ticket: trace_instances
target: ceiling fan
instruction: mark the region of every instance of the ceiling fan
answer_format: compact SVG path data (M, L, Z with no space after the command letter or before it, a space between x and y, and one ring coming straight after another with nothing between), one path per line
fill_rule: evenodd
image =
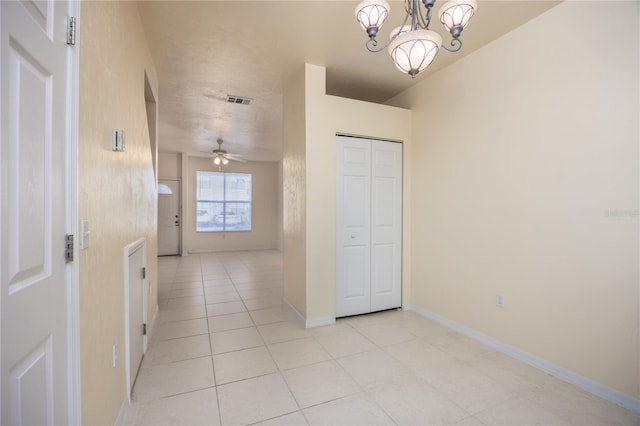
M218 166L224 165L228 164L229 160L241 162L247 162L241 155L237 154L232 154L223 149L222 148L223 138L218 138L216 142L218 143L218 148L213 150L213 163Z

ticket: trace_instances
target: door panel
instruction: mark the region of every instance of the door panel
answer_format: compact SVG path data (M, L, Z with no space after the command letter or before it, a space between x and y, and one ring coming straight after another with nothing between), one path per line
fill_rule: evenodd
M343 182L343 203L344 226L349 229L361 229L366 226L368 222L369 208L368 199L366 195L369 184L369 176L361 176L345 175Z
M375 176L373 179L373 208L371 213L373 217L373 226L382 229L386 228L391 230L394 226L395 222L394 212L395 213L394 199L395 183L393 178Z
M180 180L158 180L159 184L164 184L171 190L171 194L160 193L158 196L158 255L176 255L180 254L180 240L182 219L180 212Z
M339 171L337 177L337 188L336 243L337 256L336 263L337 276L336 291L336 309L338 317L370 311L370 289L369 278L371 261L370 256L370 150L351 140L347 140L337 146L337 166Z
M371 282L371 311L389 309L401 306L401 287L402 219L402 144L379 141L371 141L372 157L372 218L371 236L373 251L373 265L374 271Z
M336 313L337 317L364 313L401 306L402 160L402 144L345 137L337 137L336 262Z
M2 106L0 119L1 141L0 234L1 324L2 424L66 424L68 417L67 277L64 257L66 204L65 162L67 113L67 46L65 42L66 16L69 3L62 1L17 2L5 1L1 3L0 45Z
M372 278L372 296L374 299L381 296L385 296L394 293L394 273L393 264L395 254L393 244L376 244L373 248L373 259L372 263L373 267ZM396 305L390 307L396 307Z
M368 298L368 285L366 282L368 260L367 262L368 251L366 246L345 247L343 254L345 261L345 265L347 265L344 269L345 282L344 297L346 299ZM368 300L366 304L368 307Z
M52 75L47 71L12 40L10 44L9 74L11 104L19 106L9 126L11 144L7 147L9 160L7 195L8 199L7 212L10 221L16 225L8 229L8 245L19 249L8 253L9 295L51 275L51 257L45 250L50 247L51 225L51 198L46 179L51 177L51 146L52 140L48 123L52 112L51 93Z
M129 376L130 389L132 392L138 371L142 361L144 349L144 340L143 325L145 321L144 314L144 299L145 289L142 271L144 264L144 252L142 248L139 248L129 255L128 275L129 291Z
M50 424L50 420L53 416L53 408L51 394L53 389L52 352L51 336L49 336L19 363L13 367L11 373L12 381L11 385L16 403L16 408L20 409L16 414L20 416L22 424Z

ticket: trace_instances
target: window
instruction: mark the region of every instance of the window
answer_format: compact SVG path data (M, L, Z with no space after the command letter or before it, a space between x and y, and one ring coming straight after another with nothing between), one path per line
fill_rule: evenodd
M252 175L245 173L234 173L197 171L197 205L196 213L197 232L251 231Z

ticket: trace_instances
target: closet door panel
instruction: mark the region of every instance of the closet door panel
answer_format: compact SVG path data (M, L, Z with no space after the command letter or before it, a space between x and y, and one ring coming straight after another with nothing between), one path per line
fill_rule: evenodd
M371 141L372 159L372 186L371 235L372 257L371 292L371 310L375 311L394 308L401 306L402 202L402 144L380 141Z
M340 317L393 308L401 306L401 263L402 205L402 144L396 143L338 136L337 140L336 213L336 316Z
M370 147L350 138L338 141L337 152L337 165L336 260L336 316L346 316L370 312L371 238L371 204Z

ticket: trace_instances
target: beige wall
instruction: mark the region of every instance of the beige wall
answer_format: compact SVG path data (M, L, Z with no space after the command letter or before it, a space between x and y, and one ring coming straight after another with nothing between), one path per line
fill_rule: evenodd
M305 67L301 68L295 75L288 79L289 83L285 90L283 101L283 159L282 164L283 222L283 267L284 297L302 316L306 315L306 175L305 118Z
M282 243L282 190L281 167L280 163L270 162L254 162L240 163L232 162L225 166L222 171L231 171L253 173L253 230L249 232L199 233L195 231L196 227L195 217L196 171L201 170L218 171L209 158L190 157L179 153L159 153L159 178L178 179L182 181L183 234L184 253L210 251L256 249L281 249Z
M82 417L84 424L113 424L125 398L125 343L123 267L124 246L140 238L147 240L148 296L148 324L157 308L156 261L156 189L145 102L145 70L152 89L157 95L157 80L135 3L131 2L83 2L81 7L80 70L79 217L90 222L90 247L79 254L80 294ZM126 138L126 151L118 153L111 150L111 133L113 127L124 128ZM112 367L112 344L119 344L119 360L116 368Z
M173 153L158 153L158 173L159 179L165 178L168 179L182 179L181 154Z
M183 224L184 246L188 253L198 252L232 250L259 249L275 249L278 245L278 162L251 162L241 163L232 161L228 165L224 166L222 171L248 173L252 173L252 230L245 232L196 232L196 171L219 171L210 158L189 157L187 161L186 183L187 187L186 193L183 197Z
M299 310L306 318L308 324L322 324L335 318L335 255L336 163L336 132L403 141L405 159L411 157L411 112L404 109L325 95L326 70L322 67L306 64L304 72L304 96L299 93L300 87L299 77L296 85L298 92L292 90L285 95L285 112L287 108L287 96L298 101L304 97L304 141L299 127L292 133L295 137L288 141L285 131L285 160L290 153L296 152L298 174L285 174L284 187L293 185L292 179L302 183L289 193L288 199L296 198L301 217L296 235L299 247L304 240L304 257L298 252L291 254L287 249L287 232L285 228L285 298L296 307L298 302L288 298L287 287L296 287L298 296L303 286L306 293L306 311ZM410 194L410 165L405 163L403 205L404 222L403 233L403 299L405 304L410 294L410 234L411 226L409 218ZM296 283L286 283L289 269L297 271ZM287 117L285 113L285 129L294 126L287 120L299 118L294 115ZM299 279L302 271L305 279Z
M634 398L640 397L638 192L639 90L639 2L566 2L427 79L392 102L413 109L412 206L413 224L412 303ZM505 309L494 306L497 293L504 294Z

